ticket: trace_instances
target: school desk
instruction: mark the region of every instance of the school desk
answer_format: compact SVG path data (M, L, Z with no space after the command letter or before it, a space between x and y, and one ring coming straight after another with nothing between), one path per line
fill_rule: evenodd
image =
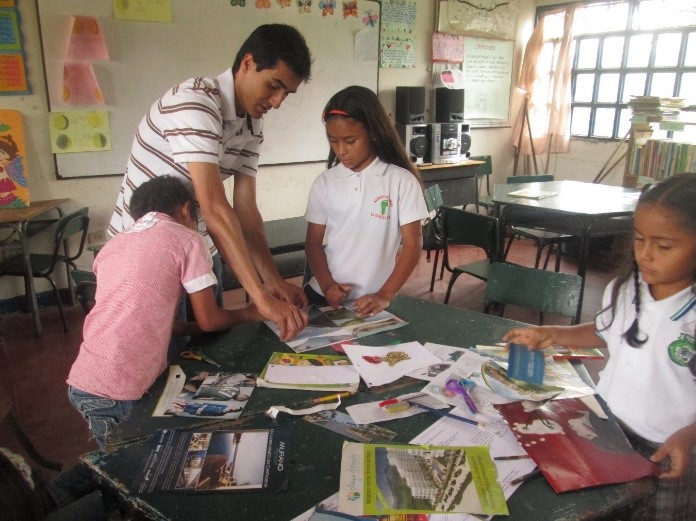
M345 438L301 419L282 414L274 421L260 414L250 421L241 421L245 415L267 409L272 405L288 405L326 394L292 390L255 388L241 419L222 423L207 419L175 418L154 418L150 416L164 385L162 377L153 389L113 433L112 445L108 452L96 452L85 455L83 459L104 481L116 490L128 501L154 519L181 520L290 520L337 491L340 469L341 447ZM148 437L158 428L208 425L223 428L259 427L293 424L291 447L291 470L287 489L277 493L249 493L237 494L215 493L196 495L190 494L160 493L138 497L130 495L129 489L149 450ZM410 323L406 327L360 339L361 344L386 345L396 340L430 342L462 347L499 341L505 332L519 323L506 319L399 295L388 309ZM510 516L499 518L511 521L537 521L543 519L586 520L608 515L652 491L652 484L646 480L620 485L597 487L573 493L555 494L542 476L537 476L522 485L508 501ZM198 343L206 354L221 364L225 370L259 373L272 351L289 351L264 324L245 324L230 332L208 336ZM404 378L387 386L365 390L344 400L343 405L380 400L403 393L422 389L424 382L408 378ZM438 419L425 413L402 420L396 420L378 424L398 433L394 441L406 443ZM179 364L188 372L216 369L206 364L181 359ZM581 365L577 365L578 373L585 378L590 377ZM313 352L333 353L327 347Z
M28 238L35 233L55 222L58 220L53 218L41 219L36 219L54 210L62 217L63 213L60 207L69 199L33 200L28 208L0 208L0 229L5 229L17 234L15 239L11 234L7 241L16 239L21 248L27 275L25 279L26 296L33 316L36 334L41 335L41 323L33 277L29 275L32 271L30 262L28 246ZM1 239L0 245L4 244L5 239Z
M583 291L591 238L630 234L633 226L631 217L634 213L639 192L635 189L575 181L554 181L550 182L494 185L493 202L497 206L500 218L501 242L505 237L504 231L508 223L524 226L526 222L532 225L536 223L551 231L573 235L580 238L578 269L578 273L583 279ZM527 188L556 193L555 195L538 199L511 196L510 193ZM578 321L582 308L582 293L577 317Z
M418 166L425 188L438 184L442 192L444 204L448 206L465 206L469 204L477 204L478 198L478 180L476 176L477 168L471 168L485 163L482 161L472 160L465 160L458 163L444 164L427 164Z

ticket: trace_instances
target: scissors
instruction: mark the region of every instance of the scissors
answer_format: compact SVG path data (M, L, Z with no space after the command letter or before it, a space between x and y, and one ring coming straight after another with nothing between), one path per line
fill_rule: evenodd
M468 407L473 414L478 414L478 409L469 392L469 390L473 388L474 382L464 378L460 379L449 379L446 384L445 388L453 393L460 394L463 398Z
M215 361L206 356L201 353L187 350L180 353L180 356L183 358L197 360L207 362L218 367L221 367L221 365Z

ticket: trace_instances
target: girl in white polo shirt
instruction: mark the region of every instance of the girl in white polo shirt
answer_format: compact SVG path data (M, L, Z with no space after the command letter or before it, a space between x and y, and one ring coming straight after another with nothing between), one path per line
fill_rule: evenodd
M371 316L385 309L417 265L421 255L421 220L428 216L423 195L420 176L408 156L394 127L375 93L366 87L350 86L333 95L325 107L323 118L330 147L326 171L315 179L311 189L305 217L308 223L305 249L313 277L305 288L310 303L337 307L352 299L360 316Z
M604 307L598 314L595 322L566 327L550 326L512 330L503 337L506 342L524 344L533 349L559 345L571 347L608 347L609 357L606 367L600 374L597 390L621 424L635 449L660 466L656 493L631 508L631 519L693 520L696 510L696 354L695 341L696 317L696 174L680 174L667 179L645 191L640 197L635 214L634 246L632 259L605 291Z

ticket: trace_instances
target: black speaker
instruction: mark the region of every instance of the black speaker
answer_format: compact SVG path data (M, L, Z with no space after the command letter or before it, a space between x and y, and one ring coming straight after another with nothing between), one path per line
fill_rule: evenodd
M425 108L425 87L412 87L396 86L395 123L400 124L422 123L426 120L424 118Z
M468 159L470 156L471 141L470 128L470 124L461 124L461 136L460 143L461 141L460 150L460 160Z
M444 87L439 87L435 89L435 122L440 123L462 123L464 120L464 89L451 89Z

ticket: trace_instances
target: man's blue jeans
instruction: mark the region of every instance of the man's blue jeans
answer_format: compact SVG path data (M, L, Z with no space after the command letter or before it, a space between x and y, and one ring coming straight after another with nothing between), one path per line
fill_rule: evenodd
M117 400L94 395L68 385L68 396L71 403L88 423L91 434L101 449L104 449L109 432L128 415L136 401Z

